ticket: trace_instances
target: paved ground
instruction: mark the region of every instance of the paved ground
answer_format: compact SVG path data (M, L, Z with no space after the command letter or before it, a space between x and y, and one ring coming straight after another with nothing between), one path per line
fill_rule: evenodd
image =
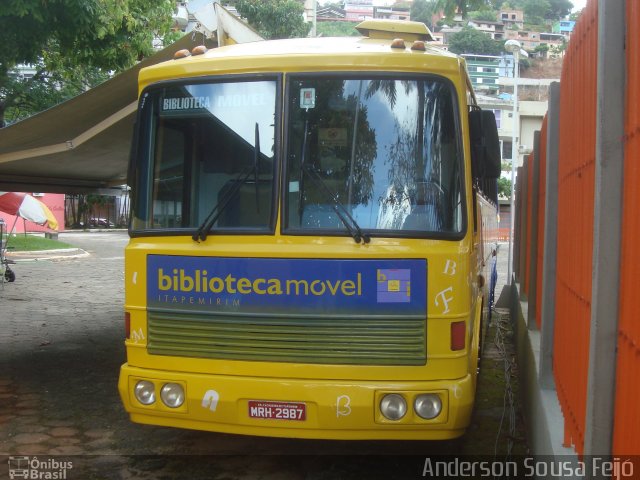
M7 456L71 461L74 467L67 472L68 479L101 478L195 478L229 479L244 478L284 479L418 478L422 475L424 456L434 453L479 453L492 455L495 447L501 455L505 453L507 437L524 438L521 429L507 428L511 412L503 407L505 365L511 365L509 351L506 362L490 341L479 385L478 405L470 431L460 443L415 442L324 442L269 439L197 432L132 424L122 409L117 391L118 370L125 359L123 340L123 249L128 239L125 232L82 233L62 233L59 238L85 250L89 255L52 260L19 262L15 265L16 281L0 289L0 480L8 477ZM506 244L499 257L502 282L506 272ZM387 453L420 455L416 458L382 455ZM515 450L523 453L526 444L518 442ZM506 379L514 378L510 371Z

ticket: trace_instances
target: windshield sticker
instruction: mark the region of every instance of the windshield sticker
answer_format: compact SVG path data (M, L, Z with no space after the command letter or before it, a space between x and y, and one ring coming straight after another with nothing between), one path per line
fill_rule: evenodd
M188 110L210 108L211 102L209 97L183 97L181 98L164 98L162 104L162 111Z
M315 108L316 104L315 88L300 88L300 108L305 109Z
M348 132L346 128L318 128L318 138L320 146L325 147L348 147Z
M425 260L353 260L222 258L149 255L147 262L148 286L148 306L152 307L199 311L224 311L266 313L297 313L382 314L426 315L427 267Z

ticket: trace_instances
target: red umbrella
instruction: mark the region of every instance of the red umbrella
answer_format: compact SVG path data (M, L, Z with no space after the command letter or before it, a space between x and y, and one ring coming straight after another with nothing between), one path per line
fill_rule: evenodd
M45 225L54 230L58 230L58 223L55 217L51 211L46 205L29 194L12 192L0 192L0 211L17 216L41 225Z

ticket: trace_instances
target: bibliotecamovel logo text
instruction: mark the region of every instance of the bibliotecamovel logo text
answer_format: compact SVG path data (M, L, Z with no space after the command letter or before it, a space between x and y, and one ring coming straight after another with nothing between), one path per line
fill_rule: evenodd
M191 310L217 308L238 311L317 313L320 309L345 314L391 314L424 315L426 311L426 261L409 259L388 260L284 259L193 257L150 255L147 262L149 307L176 308Z

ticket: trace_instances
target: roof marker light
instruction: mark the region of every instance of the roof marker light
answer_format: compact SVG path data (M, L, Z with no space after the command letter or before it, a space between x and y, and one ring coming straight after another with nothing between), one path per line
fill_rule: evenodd
M399 38L397 38L393 40L391 44L391 48L394 48L405 49L406 47L404 40L405 39Z
M182 49L175 52L174 56L174 60L185 58L191 55L188 49Z
M411 50L424 51L426 51L425 43L426 42L417 40L415 41L414 41L411 47Z
M206 46L204 45L200 45L195 47L191 50L191 54L194 56L203 54L207 52L208 50Z

